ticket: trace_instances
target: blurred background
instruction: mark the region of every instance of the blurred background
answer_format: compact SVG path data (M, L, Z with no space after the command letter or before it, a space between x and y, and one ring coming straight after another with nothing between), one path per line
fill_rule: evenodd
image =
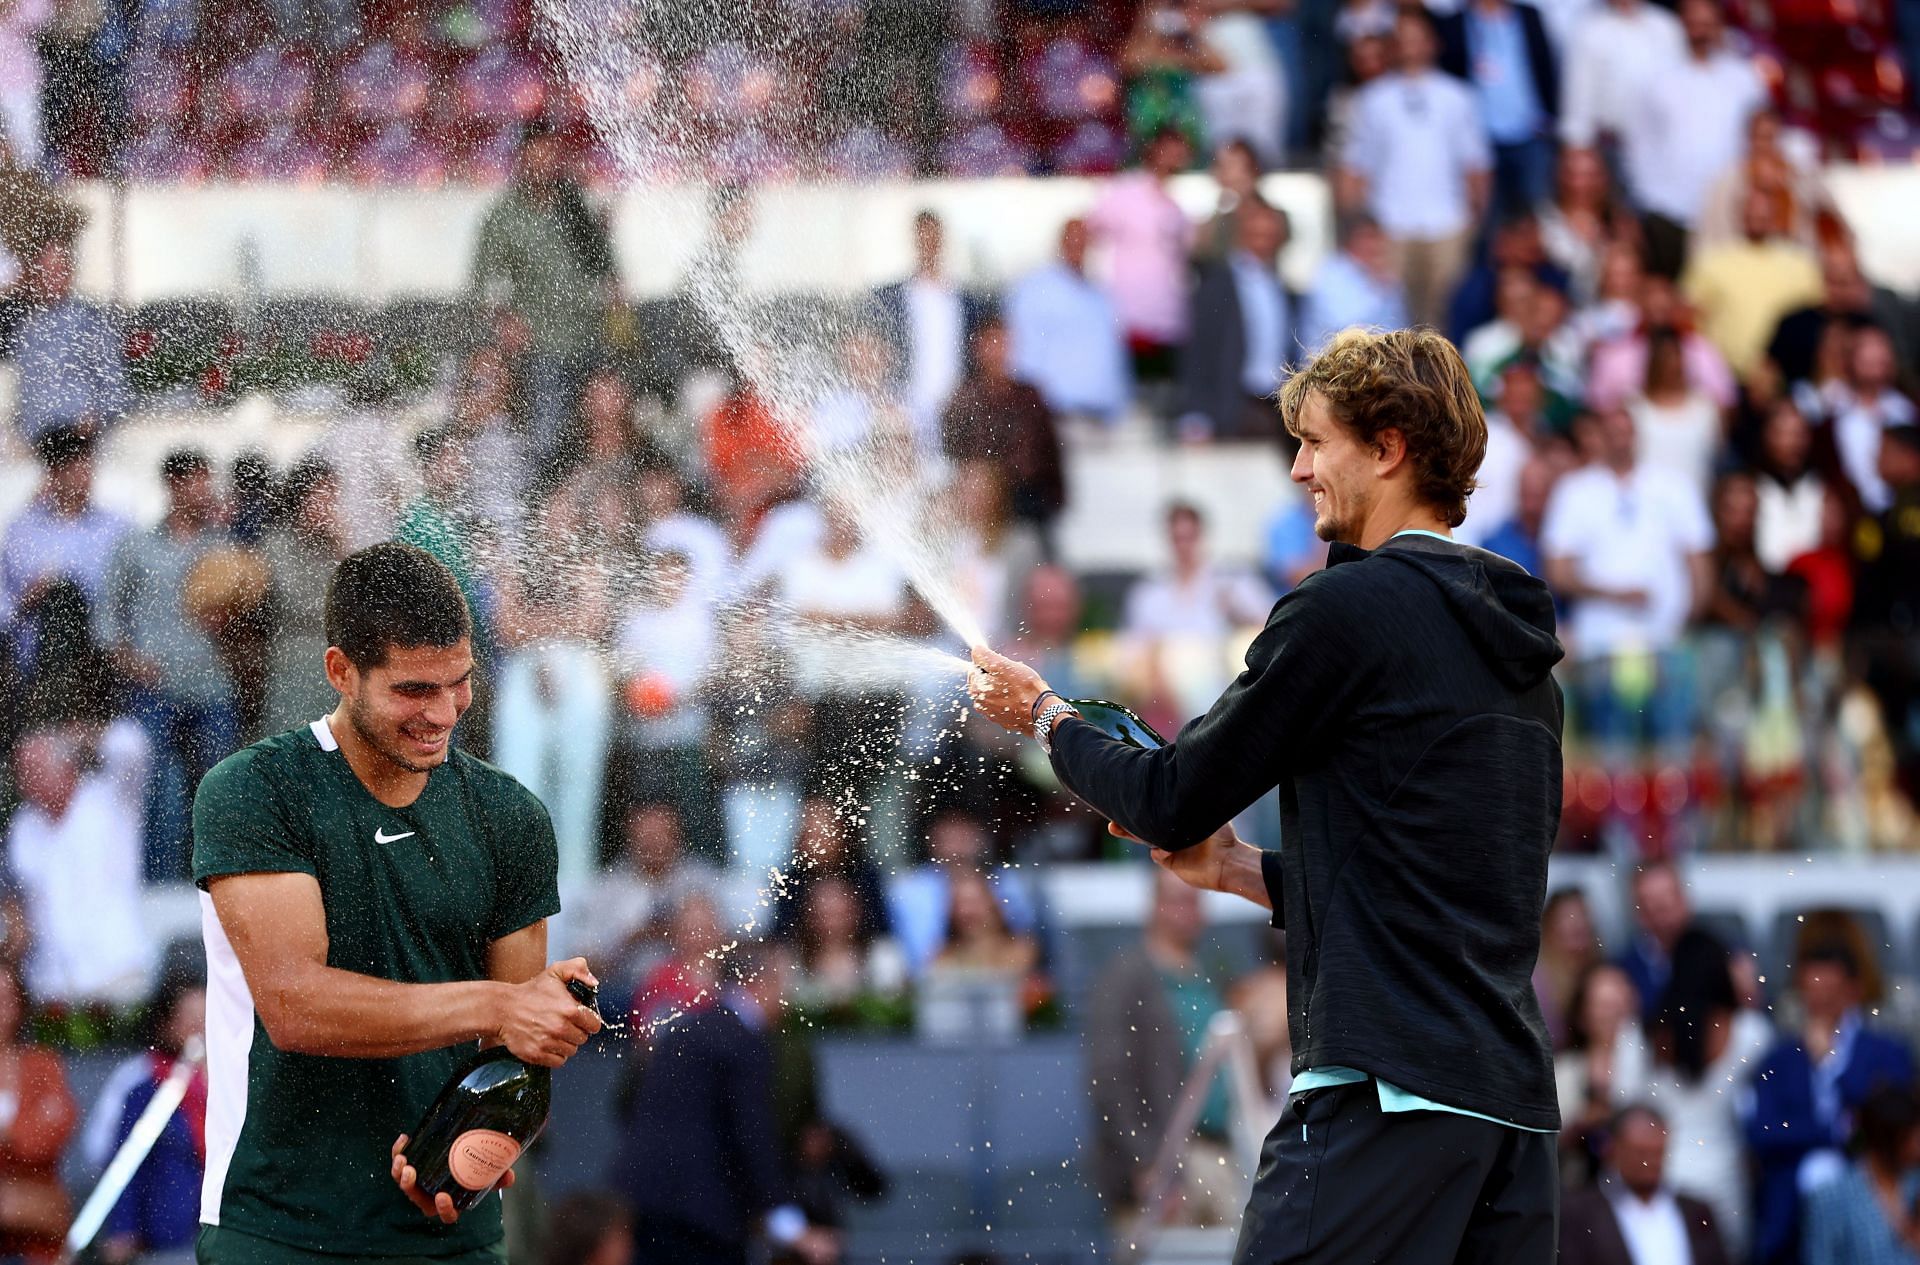
M1039 753L963 715L958 685L901 646L965 652L908 583L903 557L822 499L797 433L897 441L930 483L944 570L991 641L1071 696L1118 699L1170 734L1223 689L1274 600L1325 561L1269 399L1286 366L1342 327L1431 324L1459 342L1489 412L1489 452L1462 536L1543 574L1561 598L1567 780L1536 983L1559 1051L1569 1261L1914 1261L1912 1042L1920 1038L1920 430L1912 0L1435 0L737 0L733 5L501 0L0 0L0 927L0 1181L0 1260L42 1260L200 1019L198 903L187 877L191 789L230 750L329 711L319 619L328 570L350 550L396 536L446 560L474 606L481 684L459 740L531 785L551 808L563 862L556 953L585 953L634 1037L602 1041L558 1076L555 1121L507 1199L514 1262L627 1262L635 1219L688 1216L756 1227L771 1193L717 1182L714 1210L652 1208L649 1173L694 1129L645 1077L678 1012L712 1005L742 944L787 1008L773 1067L777 1195L804 1208L821 1262L1223 1261L1244 1188L1246 1143L1275 1120L1289 1084L1284 943L1251 910L1170 887L1058 787ZM104 1260L167 1259L192 1243L205 1093L192 1089L101 1238ZM830 327L839 389L804 406L740 351L726 304L764 330ZM774 634L820 620L880 637L858 671ZM1693 1228L1681 1243L1632 1214L1673 1198ZM593 24L619 32L620 57L584 75ZM1271 800L1240 820L1248 839L1282 847ZM633 126L613 135L593 107L612 87Z

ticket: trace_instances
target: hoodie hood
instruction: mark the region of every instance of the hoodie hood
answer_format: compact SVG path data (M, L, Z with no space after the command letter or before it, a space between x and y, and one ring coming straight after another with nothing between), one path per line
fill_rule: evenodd
M1370 553L1351 546L1333 545L1328 565L1370 556L1408 567L1427 577L1441 592L1447 604L1476 647L1502 680L1516 688L1529 688L1539 683L1565 655L1555 633L1555 607L1548 585L1513 562L1482 549L1430 537L1403 535Z

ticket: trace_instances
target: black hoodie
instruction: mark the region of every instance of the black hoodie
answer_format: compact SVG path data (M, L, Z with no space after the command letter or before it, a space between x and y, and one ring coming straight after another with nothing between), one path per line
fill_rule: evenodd
M1141 753L1069 718L1055 730L1052 765L1069 789L1140 838L1164 847L1190 847L1278 786L1283 846L1263 857L1263 874L1287 947L1293 1068L1350 1066L1432 1100L1538 1129L1559 1127L1549 1041L1532 987L1550 851L1559 825L1562 785L1560 692L1549 671L1561 657L1550 592L1540 580L1495 554L1429 536L1400 535L1373 552L1335 543L1327 566L1279 601L1247 654L1247 668L1208 712L1162 750Z

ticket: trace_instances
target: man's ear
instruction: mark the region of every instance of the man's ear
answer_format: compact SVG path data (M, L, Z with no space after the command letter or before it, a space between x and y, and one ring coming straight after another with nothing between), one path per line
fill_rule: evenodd
M325 652L324 661L325 674L330 685L341 695L350 697L357 693L359 671L346 654L338 646L329 646Z
M1373 443L1376 459L1376 477L1387 477L1393 474L1407 458L1408 450L1404 434L1398 427L1387 427L1377 433Z

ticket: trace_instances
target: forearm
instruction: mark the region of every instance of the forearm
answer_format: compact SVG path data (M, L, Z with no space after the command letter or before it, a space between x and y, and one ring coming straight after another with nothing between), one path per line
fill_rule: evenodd
M1239 896L1271 912L1278 909L1273 889L1269 885L1266 864L1267 853L1253 845L1242 842L1226 855L1223 861L1220 890Z
M1589 583L1583 578L1578 564L1568 559L1550 559L1545 562L1545 577L1550 588L1563 600L1578 601L1591 599L1604 600L1618 600L1621 594L1610 588Z
M1157 847L1180 850L1206 837L1246 805L1224 803L1220 788L1201 770L1185 767L1173 745L1153 752L1139 751L1107 737L1094 726L1069 716L1058 722L1052 733L1051 765L1063 784L1078 797L1140 840Z
M315 964L302 969L285 981L256 992L256 1000L274 1045L291 1052L349 1058L392 1058L497 1036L505 998L509 985L490 980L426 984L401 983Z

